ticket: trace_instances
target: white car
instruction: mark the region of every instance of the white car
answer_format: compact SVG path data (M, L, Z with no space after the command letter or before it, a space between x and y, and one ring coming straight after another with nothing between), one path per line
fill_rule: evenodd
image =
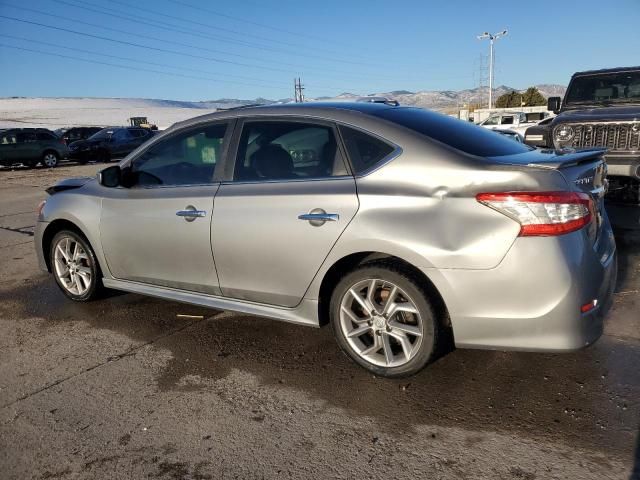
M522 112L504 112L494 114L485 120L479 123L479 125L485 128L496 130L512 130L524 135L526 129L537 124L541 119L529 120L526 113Z

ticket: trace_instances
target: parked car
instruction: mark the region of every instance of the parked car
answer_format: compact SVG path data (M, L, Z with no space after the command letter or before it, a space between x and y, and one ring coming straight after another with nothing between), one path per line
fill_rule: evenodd
M555 117L548 117L532 126L527 128L524 134L524 143L534 147L547 148L550 143L550 132L551 124L554 118Z
M605 155L608 168L609 192L607 197L610 205L633 206L635 211L633 223L636 229L640 221L640 162L640 66L580 72L575 73L570 80L563 102L559 97L548 98L548 108L558 114L550 126L552 134L548 146L558 148L581 148L604 147L609 150Z
M174 125L116 165L102 170L96 178L70 179L48 189L50 196L39 212L34 241L41 268L52 273L63 294L75 301L93 300L104 287L315 326L329 322L339 345L355 362L377 375L392 377L413 374L426 365L451 331L457 347L551 351L574 350L593 343L601 334L616 278L616 246L602 200L605 167L602 148L572 154L537 150L458 119L417 108L353 102L299 104L235 109L203 116Z
M64 142L51 131L43 128L13 128L9 129L0 130L0 165L7 166L18 164L22 164L32 168L40 163L44 166L52 168L57 166L60 159L65 158L68 154L68 150Z
M96 133L85 140L81 140L74 142L69 145L70 157L82 163L86 163L91 160L107 162L114 158L124 157L148 140L153 137L153 132L149 129L134 127L109 127L100 130Z
M540 120L536 117L532 117L524 112L503 112L491 115L490 117L479 123L480 126L486 128L494 130L513 130L523 135L526 129L536 124Z
M74 142L79 140L83 140L87 139L96 133L103 129L103 127L74 127L66 129L61 129L55 132L66 142L67 146Z
M503 136L512 140L519 143L524 143L523 136L519 133L513 130L509 130L495 129L494 132L503 135Z

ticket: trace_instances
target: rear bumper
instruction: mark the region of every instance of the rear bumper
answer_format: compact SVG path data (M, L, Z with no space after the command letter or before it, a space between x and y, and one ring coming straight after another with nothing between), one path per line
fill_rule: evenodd
M553 352L577 350L595 342L602 334L604 317L609 309L616 281L617 267L615 242L608 221L595 248L589 242L583 230L557 237L519 237L499 266L490 270L454 270L426 271L442 294L449 311L456 346L470 348ZM597 299L597 307L587 313L581 313L581 306Z

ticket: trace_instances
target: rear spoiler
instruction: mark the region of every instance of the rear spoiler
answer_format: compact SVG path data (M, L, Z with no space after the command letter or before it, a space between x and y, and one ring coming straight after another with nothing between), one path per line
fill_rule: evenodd
M555 150L556 155L553 155L541 162L537 162L529 163L527 166L545 168L556 169L579 165L584 163L591 162L598 160L603 160L603 156L607 150L606 148L591 148L577 151L572 149L560 150Z

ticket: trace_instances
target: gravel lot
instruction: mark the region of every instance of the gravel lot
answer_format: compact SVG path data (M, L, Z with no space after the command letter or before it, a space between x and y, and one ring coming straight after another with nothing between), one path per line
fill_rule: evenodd
M341 355L327 328L320 330L125 294L84 305L72 304L58 291L52 279L37 269L32 239L36 204L45 197L44 188L63 177L93 174L100 166L63 166L54 170L0 170L0 476L4 478L158 478L162 479L301 478L558 479L629 479L634 465L640 469L639 425L640 411L640 234L619 234L620 270L616 299L601 340L586 350L570 354L537 354L458 350L444 356L416 377L399 381L376 379ZM178 315L203 315L202 320Z

